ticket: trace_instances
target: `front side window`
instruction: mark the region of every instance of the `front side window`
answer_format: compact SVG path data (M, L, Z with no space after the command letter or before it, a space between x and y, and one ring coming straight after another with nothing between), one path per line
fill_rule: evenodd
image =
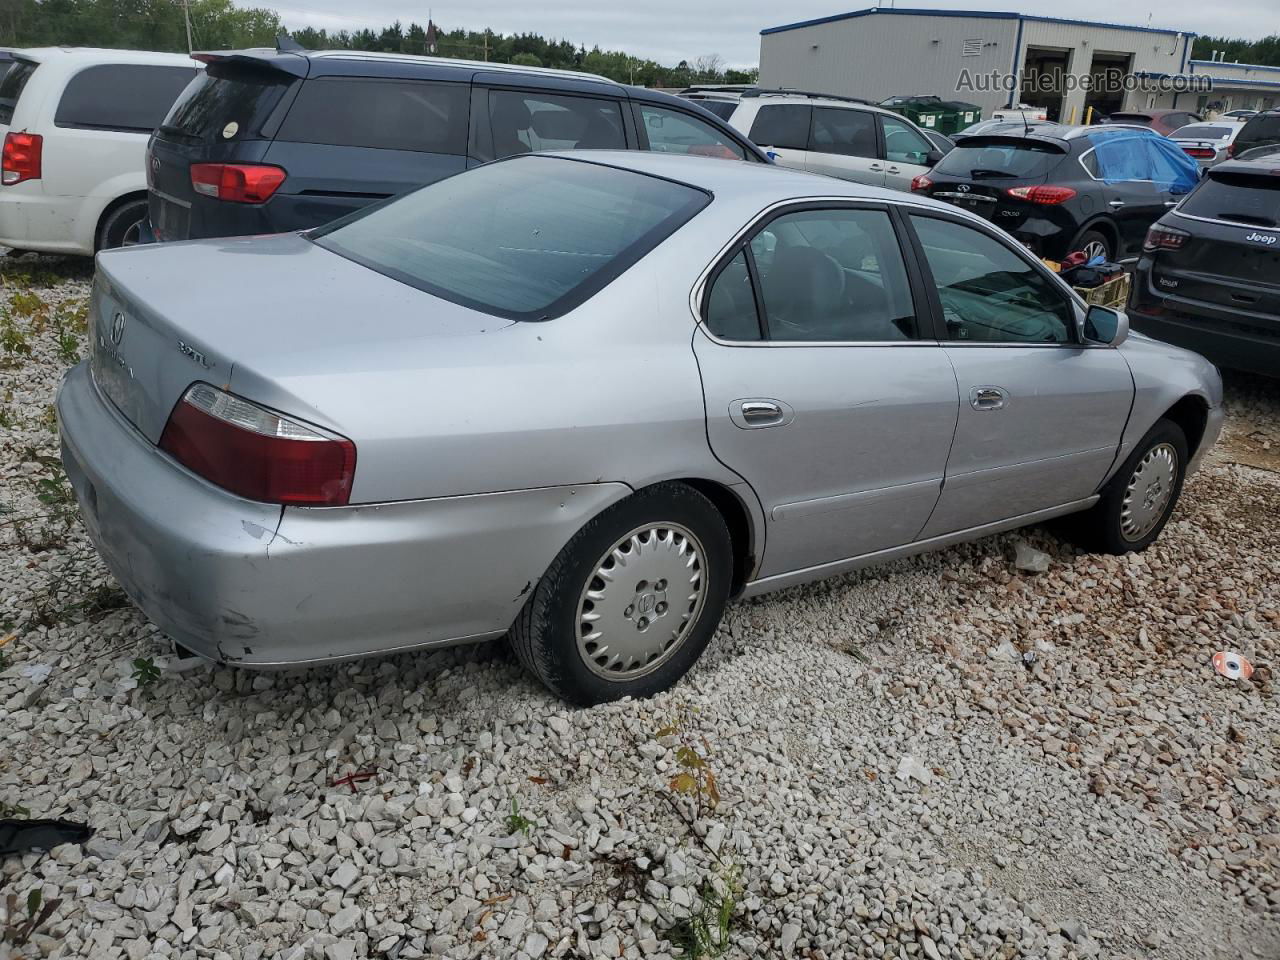
M1070 343L1075 312L1069 299L1053 282L1007 246L979 230L960 223L912 214L911 219L921 244L940 299L950 341L998 343Z
M881 210L829 209L800 211L775 217L752 238L749 247L765 315L764 331L770 341L885 342L909 340L917 335L916 319L902 255L889 215ZM747 300L735 293L735 310L746 309ZM749 324L741 320L741 329L749 331Z
M614 100L586 97L552 95L532 92L495 90L489 93L490 120L495 153L500 158L528 152L574 149L626 149L626 144L620 105Z
M818 152L870 158L877 157L876 129L873 115L865 111L850 109L815 107L813 111L813 125L810 149Z
M309 234L317 244L387 276L464 306L513 320L552 319L581 304L639 260L711 201L708 194L692 187L626 170L557 157L525 157L475 168Z
M806 150L809 138L812 107L804 104L775 104L760 106L752 125L748 138L761 146Z
M658 106L640 104L640 111L651 151L733 159L745 159L745 149L704 121L681 112Z
M928 163L928 156L932 148L925 138L901 119L889 116L881 115L885 145L885 157L886 161L922 165Z
M85 68L73 76L66 85L55 113L55 126L148 133L159 125L179 95L198 74L195 67L124 64L102 64Z
M290 142L361 147L457 155L465 155L468 128L469 90L467 84L337 77L320 77L304 83L275 139Z

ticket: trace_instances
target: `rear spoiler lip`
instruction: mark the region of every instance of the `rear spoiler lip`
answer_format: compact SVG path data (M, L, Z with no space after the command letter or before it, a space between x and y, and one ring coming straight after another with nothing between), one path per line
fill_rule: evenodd
M292 52L279 52L263 48L262 52L241 50L205 51L191 53L192 58L205 64L222 63L241 63L271 69L303 79L309 74L310 62L308 58Z
M1013 132L1004 134L979 134L967 136L963 139L963 146L968 147L979 147L985 143L995 143L1007 145L1027 144L1029 143L1053 148L1065 154L1070 152L1069 142L1056 138L1033 134L1027 135L1018 135Z

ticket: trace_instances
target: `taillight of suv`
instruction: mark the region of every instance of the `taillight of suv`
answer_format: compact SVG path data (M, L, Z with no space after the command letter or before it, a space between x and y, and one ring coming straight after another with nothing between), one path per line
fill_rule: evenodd
M1071 187L1051 185L1038 185L1007 188L1006 193L1015 198L1041 205L1058 205L1077 196L1077 191Z
M286 171L277 166L262 164L241 164L198 163L190 165L191 184L196 193L230 202L257 204L266 202L286 179Z
M1156 224L1149 229L1143 244L1143 251L1149 253L1161 250L1180 250L1189 238L1190 234L1184 231Z
M42 173L42 135L17 132L8 132L5 137L0 165L0 181L5 185L14 185L27 180L41 179Z
M323 433L205 383L198 382L190 386L171 413L158 446L196 474L214 484L249 500L300 506L334 506L347 504L354 476L356 446L349 439Z

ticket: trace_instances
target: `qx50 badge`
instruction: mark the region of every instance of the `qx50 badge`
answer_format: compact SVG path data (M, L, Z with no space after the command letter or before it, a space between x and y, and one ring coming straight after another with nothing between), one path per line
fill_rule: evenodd
M1252 232L1244 238L1248 241L1260 243L1270 246L1276 244L1278 239L1277 236L1260 234L1256 232Z

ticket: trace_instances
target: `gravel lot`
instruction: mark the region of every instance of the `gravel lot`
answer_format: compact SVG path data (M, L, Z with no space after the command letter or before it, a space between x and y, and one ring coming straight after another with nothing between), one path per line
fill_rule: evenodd
M1280 957L1280 713L1273 670L1280 643L1280 383L1230 376L1228 433L1152 550L1126 560L1081 554L1037 528L734 606L704 660L676 690L652 700L570 711L524 675L501 643L283 675L204 667L137 687L131 660L165 655L164 638L123 600L65 507L50 402L70 352L88 284L88 265L29 257L1 262L0 379L0 640L0 800L40 816L84 820L97 831L90 843L2 861L0 891L63 901L20 955L150 958L665 957L726 898L733 911L724 955L827 958ZM671 790L682 756L704 758L721 794L717 807ZM1216 677L1208 660L1217 649L1241 650L1259 667L1251 683ZM1019 539L1050 555L1047 573L1022 573L1012 562ZM366 769L374 778L335 788L332 777Z

